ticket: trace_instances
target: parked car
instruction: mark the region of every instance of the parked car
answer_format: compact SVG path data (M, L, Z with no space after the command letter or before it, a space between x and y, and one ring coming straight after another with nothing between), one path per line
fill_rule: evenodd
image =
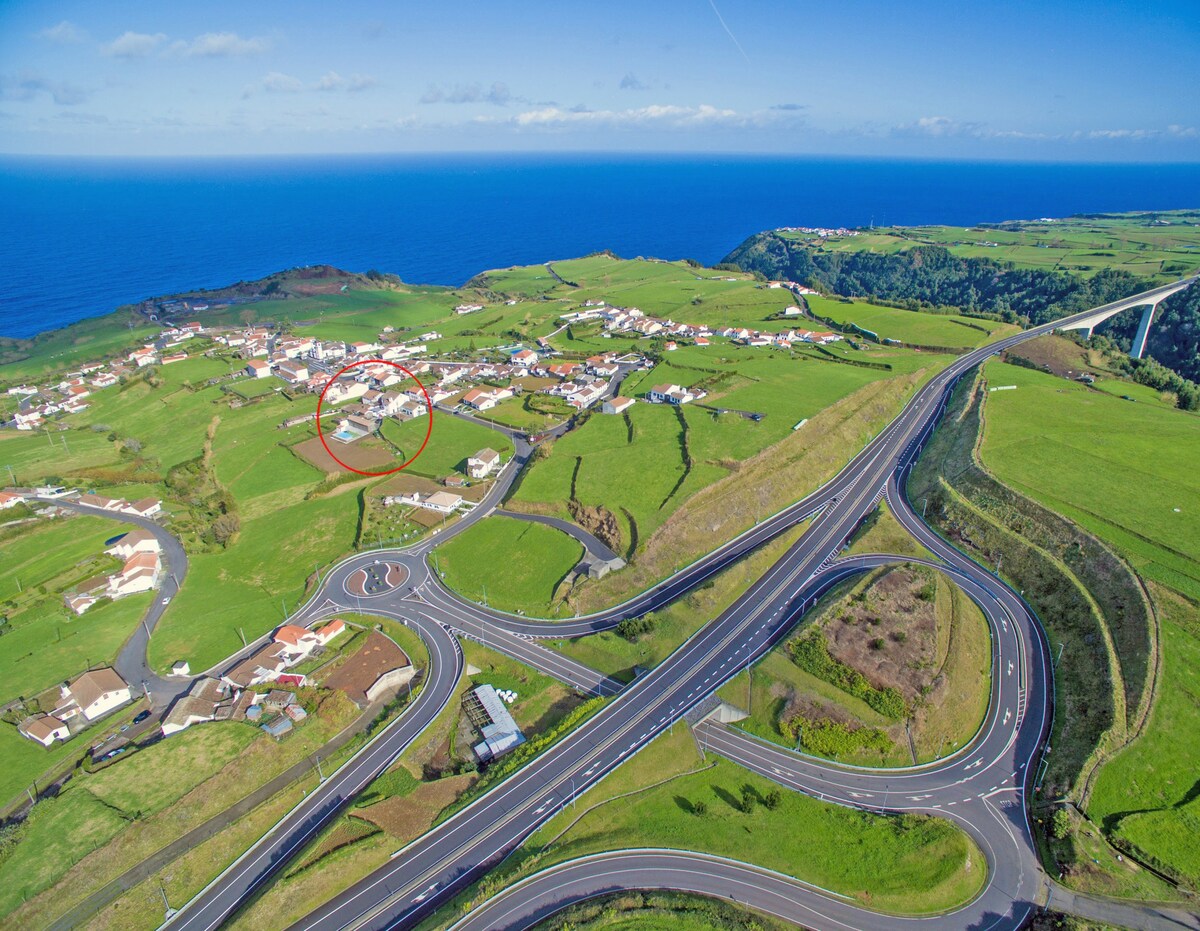
M151 710L144 710L136 715L132 720L132 724L138 724L148 719L151 715Z

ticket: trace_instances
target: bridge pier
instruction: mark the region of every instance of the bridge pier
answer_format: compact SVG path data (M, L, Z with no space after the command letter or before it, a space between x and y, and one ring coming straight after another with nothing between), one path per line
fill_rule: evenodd
M1159 302L1148 304L1143 313L1130 350L1130 357L1134 359L1141 359L1144 352L1150 326ZM1090 336L1090 329L1088 335Z

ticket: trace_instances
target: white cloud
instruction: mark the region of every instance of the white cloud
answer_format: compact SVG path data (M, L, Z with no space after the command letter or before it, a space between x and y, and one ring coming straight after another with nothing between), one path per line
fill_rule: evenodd
M246 99L252 96L258 91L269 93L298 93L304 91L336 92L355 93L376 86L377 80L370 75L356 74L344 77L334 71L330 71L312 84L307 84L300 79L284 73L272 71L266 74L259 82L247 86L243 89L242 98Z
M339 91L351 93L368 89L375 86L378 82L371 75L353 74L345 78L335 71L330 70L313 85L315 90L327 92L334 92Z
M1170 124L1164 129L1130 128L1106 129L1093 130L1083 133L1076 132L1073 138L1085 138L1091 140L1101 140L1110 141L1119 140L1137 141L1163 139L1163 138L1188 139L1196 138L1200 133L1195 127L1189 127L1178 124Z
M304 83L297 78L283 73L271 71L262 79L261 86L263 90L270 93L295 93L304 89Z
M160 33L150 34L127 31L116 39L101 48L104 54L114 57L130 59L147 57L158 49L167 38L165 34Z
M75 44L84 40L85 36L84 32L72 23L64 19L56 25L42 30L38 33L40 37L59 44Z
M245 56L257 54L267 50L271 46L267 39L259 37L243 38L234 32L204 33L190 42L180 40L171 44L170 52L183 57L198 57L211 58Z
M672 105L657 105L621 110L594 110L578 107L565 110L558 107L545 107L520 113L513 118L513 123L519 127L537 127L590 126L688 128L716 125L745 125L755 122L755 118L743 116L730 109L722 109L704 104L696 107Z

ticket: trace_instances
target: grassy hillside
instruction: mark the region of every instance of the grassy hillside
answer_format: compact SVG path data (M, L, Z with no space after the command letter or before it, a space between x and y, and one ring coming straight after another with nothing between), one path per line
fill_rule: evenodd
M1142 575L1164 583L1200 600L1200 475L1194 465L1200 458L1200 417L1152 403L1134 402L1054 376L992 360L983 369L991 387L1015 386L1014 390L992 391L988 397L982 453L984 462L1001 480L1075 521L1125 552Z
M782 236L831 252L861 251L898 252L920 245L942 246L962 258L986 258L1020 267L1091 275L1105 269L1117 269L1164 282L1169 281L1200 268L1200 211L1183 210L1177 211L1080 216L1051 220L1016 221L972 227L938 226L882 227L860 232L859 236L820 238L813 234L784 232Z
M1149 579L1159 621L1157 700L1139 736L1100 769L1087 804L1087 814L1118 845L1192 888L1200 887L1200 866L1194 858L1195 808L1195 773L1200 767L1200 750L1183 736L1194 730L1198 690L1195 669L1200 657L1200 528L1194 504L1200 499L1200 479L1194 467L1200 452L1200 417L1142 400L1132 402L1043 373L992 361L985 368L992 385L1013 384L1016 390L992 392L988 399L981 457L998 478L1077 522L1118 549L1145 579ZM1097 881L1104 890L1113 879L1097 870ZM1087 876L1092 869L1086 864L1075 864Z

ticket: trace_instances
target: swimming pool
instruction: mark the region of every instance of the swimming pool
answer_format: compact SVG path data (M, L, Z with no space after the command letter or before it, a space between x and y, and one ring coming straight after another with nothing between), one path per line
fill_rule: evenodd
M358 434L353 433L345 430L339 430L332 434L333 438L345 443L348 443L358 438Z

